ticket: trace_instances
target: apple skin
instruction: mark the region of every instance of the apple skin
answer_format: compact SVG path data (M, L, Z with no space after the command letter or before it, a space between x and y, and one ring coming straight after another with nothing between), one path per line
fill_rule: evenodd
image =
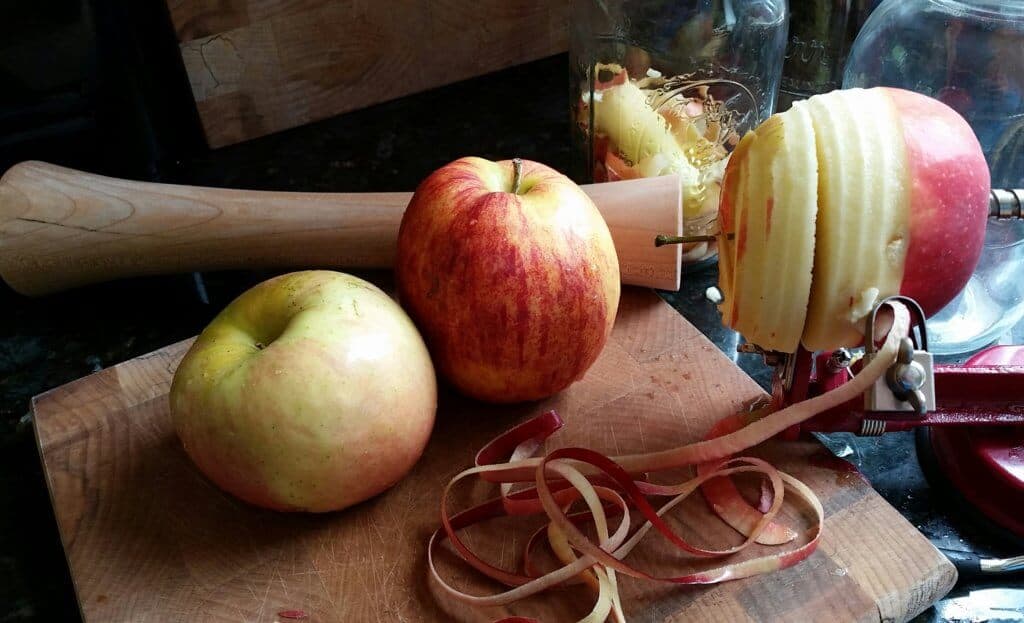
M228 305L201 333L176 369L170 392L170 407L177 433L193 462L216 486L248 503L273 510L323 512L343 509L385 491L406 474L420 457L433 427L437 401L436 377L426 346L411 320L395 302L377 287L353 276L330 271L303 271L275 277L251 288Z
M977 137L962 116L950 107L935 99L908 90L880 87L892 100L899 112L909 168L910 196L909 229L910 235L900 293L916 300L929 317L954 299L965 286L976 267L982 251L988 215L988 198L990 190L990 173Z
M523 160L520 192L512 193L514 162L469 157L456 160L432 173L419 185L402 219L397 245L396 276L400 301L420 328L442 377L465 395L490 403L512 403L540 399L555 394L583 376L604 347L613 326L621 290L617 257L607 225L589 197L566 176L540 163Z

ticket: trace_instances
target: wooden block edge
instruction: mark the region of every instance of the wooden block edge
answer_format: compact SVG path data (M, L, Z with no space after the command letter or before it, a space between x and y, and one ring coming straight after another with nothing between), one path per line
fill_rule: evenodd
M56 393L72 393L88 382L93 382L100 377L116 374L116 370L139 360L154 357L163 350L181 348L183 353L187 350L189 344L196 338L192 337L171 343L165 346L91 373L58 386L51 388L33 396L30 400L30 411L33 415L33 425L37 420L37 413L40 407L45 408L45 403L52 399Z

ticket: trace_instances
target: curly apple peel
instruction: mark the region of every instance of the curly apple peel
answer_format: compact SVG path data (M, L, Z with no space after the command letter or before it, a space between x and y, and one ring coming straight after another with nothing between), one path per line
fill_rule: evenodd
M712 511L739 533L747 537L757 528L763 514L748 504L742 497L730 478L719 477L710 479L701 485L701 490ZM768 413L766 407L754 411L737 413L727 417L715 424L704 438L711 439L737 430ZM779 545L787 543L797 538L798 534L790 528L773 522L766 525L756 539L757 543L767 545ZM712 463L701 463L696 466L697 475L704 475L714 471L716 466Z
M814 492L801 481L758 458L732 455L761 443L788 428L865 392L896 359L899 341L910 333L910 314L899 302L888 302L893 311L893 325L877 354L847 383L827 393L755 419L757 414L731 416L712 429L708 439L664 451L609 457L589 449L572 447L553 450L542 457L530 457L563 423L553 411L543 413L498 436L478 452L475 466L461 472L448 483L441 498L441 526L428 542L428 566L431 579L448 595L463 603L479 606L504 606L560 585L582 582L597 592L593 608L580 622L625 621L616 574L673 584L711 584L763 574L796 565L815 551L822 532L825 511ZM703 558L729 557L756 542L773 545L789 542L791 530L774 522L788 491L815 516L809 541L794 549L674 577L654 576L624 561L653 528L681 551ZM768 484L768 507L764 512L749 505L731 483L717 490L719 504L714 512L746 538L741 544L717 551L695 546L675 533L662 517L698 489L742 473L760 474ZM548 523L527 541L522 572L506 571L481 559L459 538L458 531L475 524L508 515L546 515ZM447 538L460 558L480 573L510 588L492 595L473 595L455 588L443 578L434 562L435 549ZM500 496L450 516L448 509L449 494L458 483L473 476L499 484ZM697 464L697 476L674 485L655 485L636 475ZM530 560L530 553L542 533L562 566L541 575ZM638 511L645 521L630 533L630 511ZM598 538L596 543L578 526L590 524ZM656 510L648 497L670 497ZM580 500L587 510L572 514L568 511ZM531 487L513 492L513 484L532 481ZM527 617L507 617L501 622L536 621ZM609 519L614 516L621 517L612 532Z

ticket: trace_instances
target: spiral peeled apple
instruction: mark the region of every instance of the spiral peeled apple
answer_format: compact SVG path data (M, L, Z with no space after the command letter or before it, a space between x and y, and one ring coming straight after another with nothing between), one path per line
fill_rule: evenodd
M720 267L723 316L728 324L746 336L758 336L762 347L779 350L799 342L805 321L814 259L817 175L812 122L806 111L794 110L791 114L774 116L743 138L734 153L725 175L721 211L721 230L735 233L733 238L720 240Z
M976 136L961 115L935 99L906 90L882 88L838 90L795 103L790 110L775 115L745 136L734 153L726 170L720 216L720 280L722 321L762 348L793 353L801 344L810 351L855 346L861 343L865 318L883 298L900 293L916 300L929 316L943 307L965 286L980 257L987 216L990 174Z

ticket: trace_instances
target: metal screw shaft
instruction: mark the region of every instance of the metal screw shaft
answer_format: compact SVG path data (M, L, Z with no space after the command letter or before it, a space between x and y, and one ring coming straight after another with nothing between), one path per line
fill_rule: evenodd
M989 217L1002 220L1007 219L1019 219L1024 218L1024 189L992 189L990 193L989 206Z

